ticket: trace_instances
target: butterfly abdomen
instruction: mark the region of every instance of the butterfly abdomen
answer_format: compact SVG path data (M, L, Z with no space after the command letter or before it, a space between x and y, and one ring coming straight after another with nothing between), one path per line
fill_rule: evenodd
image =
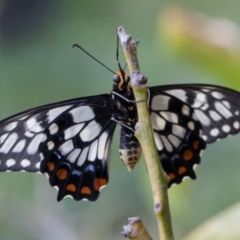
M133 131L130 130L124 127L121 128L120 139L119 151L120 157L121 159L128 169L130 171L132 171L134 167L138 162L141 156L141 152L142 152L140 144L134 135Z

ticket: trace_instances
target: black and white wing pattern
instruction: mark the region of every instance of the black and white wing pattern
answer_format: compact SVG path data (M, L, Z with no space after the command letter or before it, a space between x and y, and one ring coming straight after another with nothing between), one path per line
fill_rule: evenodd
M180 183L186 175L194 179L195 175L192 167L200 162L200 153L205 147L205 145L234 134L239 133L240 129L240 93L226 88L217 86L200 84L180 84L178 85L170 85L150 87L150 102L149 106L153 125L154 136L159 154L163 167L170 179L169 185L176 183Z
M226 88L218 86L199 84L185 84L183 85L162 86L164 91L178 98L184 102L188 104L193 108L196 115L202 125L203 138L206 143L211 143L226 137L229 135L233 135L240 132L240 93L236 91Z
M175 183L180 183L184 177L190 177L195 180L196 176L193 168L195 164L200 164L200 153L205 147L205 143L201 136L201 124L198 120L193 109L187 104L177 98L162 91L154 90L153 92L151 87L150 90L150 100L149 104L150 114L155 142L163 168L170 180L169 183L169 187Z
M11 117L0 122L0 171L17 171L40 172L48 176L50 185L58 188L58 202L66 196L70 196L76 200L80 200L84 199L93 201L98 198L101 188L107 184L108 180L108 161L109 149L116 123L111 121L112 113L110 110L110 95L106 94L92 97L74 99L29 110Z

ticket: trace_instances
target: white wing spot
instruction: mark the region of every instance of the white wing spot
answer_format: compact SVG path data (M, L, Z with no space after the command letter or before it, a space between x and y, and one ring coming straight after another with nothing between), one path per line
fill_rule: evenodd
M204 102L206 101L206 94L202 93L197 93L196 95L196 99L199 101Z
M66 155L71 152L74 148L73 141L71 140L69 140L65 142L58 148L62 155Z
M207 93L211 90L208 89L203 89L201 90Z
M26 121L26 127L30 132L34 132L37 133L43 131L43 129L40 125L40 122L37 122L36 118L34 117L30 118L30 119Z
M41 161L45 158L44 157L43 153L41 153L39 154L40 158L40 162Z
M37 152L42 139L42 134L39 134L37 135L32 139L27 148L27 153L30 154L35 154Z
M0 152L7 154L9 151L14 145L18 138L18 134L16 133L10 133L8 137L3 144L0 149Z
M220 132L219 131L217 128L214 128L210 131L210 135L214 137L218 136ZM203 135L203 137L204 137L204 136ZM204 140L205 140L205 139L204 138Z
M206 141L208 139L206 135L202 135L203 140Z
M52 121L62 113L71 107L73 105L70 105L66 106L58 107L49 111L48 110L47 117L48 123L52 122Z
M206 103L206 94L197 92L195 91L196 94L194 102L191 106L194 108L200 108L205 101Z
M94 120L93 120L81 131L80 136L83 142L84 141L90 141L97 137L101 131L102 129L101 125L100 125Z
M45 175L48 180L50 176L48 173L44 173L44 175Z
M109 149L110 141L109 139L106 145L103 159L104 160L106 161L108 157L108 153L110 152L106 151ZM103 160L103 165L105 163Z
M222 118L217 112L213 110L209 110L209 114L211 118L215 121L218 121L222 119Z
M235 129L239 129L240 126L238 121L235 121L233 124L233 125Z
M35 165L36 168L39 169L40 169L40 162L37 162Z
M219 113L227 119L230 119L228 118L232 117L232 113L220 102L215 102L215 107Z
M77 159L78 158L81 151L81 149L77 148L75 149L67 156L67 160L71 162L71 163L75 163Z
M231 106L229 102L225 100L226 101L222 101L223 104L229 109L231 109Z
M183 105L182 110L182 114L188 116L189 116L190 112L190 108L186 105Z
M89 148L90 147L85 147L81 153L81 154L78 159L77 165L79 166L83 166L82 165L85 161L86 160Z
M179 139L175 136L171 134L170 135L169 133L168 138L174 147L178 148L181 143L180 139Z
M68 198L74 199L73 198L73 196L69 195L65 195L63 199Z
M198 118L203 125L208 126L211 124L211 121L209 117L202 111L198 109L195 110L195 111Z
M174 113L166 111L162 111L161 113L160 111L160 115L166 119L164 120L166 120L173 123L178 123L178 119L179 121L178 116L178 115Z
M102 185L99 189L99 191L100 193L102 189L106 187L106 185Z
M24 135L27 137L32 138L34 135L34 133L29 132L31 131L26 131Z
M90 149L88 155L88 160L91 161L95 161L96 159L96 157L98 149L98 139L97 139L91 144Z
M206 111L209 107L210 106L206 103L201 106L201 110Z
M5 126L4 130L7 131L11 131L15 128L17 127L18 123L19 122L13 122L9 123L9 124Z
M156 146L158 150L159 151L163 150L163 145L161 140L159 136L156 132L153 132L156 145Z
M192 115L192 119L195 121L199 121L199 120L195 112L193 112Z
M99 143L97 156L99 160L102 160L104 156L105 150L107 150L106 148L106 144L108 136L108 133L107 132L103 132L100 137L99 139Z
M25 115L27 116L24 116L20 118L19 119L19 120L23 120L27 118L29 115Z
M187 125L189 129L193 131L195 129L195 125L194 122L190 121L189 121Z
M174 125L176 124L172 125L172 133L177 136L181 138L185 138L184 137L186 133L186 129L178 125Z
M2 144L9 134L10 133L7 133L5 134L0 137L0 143Z
M67 140L74 137L74 136L78 134L84 125L84 123L79 123L81 124L77 124L71 127L70 127L64 131L64 139Z
M164 110L168 110L169 108L169 102L170 98L169 96L161 95L156 95L158 96L154 96L152 100L151 109L157 111Z
M21 152L24 148L26 143L26 139L21 139L23 140L19 141L13 149L12 152L16 152L17 153Z
M42 134L42 138L41 142L45 142L47 139L47 135L46 134Z
M9 167L10 167L16 164L16 161L15 160L11 158L10 160L9 158L6 162L6 166Z
M227 133L230 132L231 129L229 125L226 124L222 126L222 130Z
M47 144L48 150L52 150L53 149L55 145L53 141L49 141Z
M153 129L158 130L163 130L165 128L166 122L164 119L157 114L153 112L151 114L151 120Z
M58 129L58 125L55 123L51 124L49 127L49 131L51 135L53 135L57 133L59 128Z
M32 163L27 159L23 159L20 163L20 164L23 168L27 167Z
M178 98L184 102L187 102L187 98L186 93L184 90L166 90L168 91L164 91L166 92L173 96Z
M68 112L72 115L73 119L74 122L77 123L88 121L94 118L94 113L92 109L88 106L80 106L75 108Z
M214 91L210 94L215 98L218 99L220 99L224 98L224 95L223 94L219 92Z
M168 140L164 135L160 135L162 141L165 147L168 152L172 152L173 151L173 147L172 146Z
M234 115L235 114L237 117L239 115L239 111L235 111Z

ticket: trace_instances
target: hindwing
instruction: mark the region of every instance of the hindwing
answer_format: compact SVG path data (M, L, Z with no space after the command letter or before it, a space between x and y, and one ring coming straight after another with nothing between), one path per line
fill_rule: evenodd
M200 84L180 84L178 85L169 85L152 87L149 89L150 93L150 102L149 106L150 110L156 144L163 167L170 179L169 185L181 182L183 177L188 176L195 179L195 174L192 168L194 164L200 163L200 153L205 147L205 143L208 144L233 134L239 133L240 129L240 93L226 88L217 86Z
M197 118L193 109L187 104L175 97L161 91L152 91L150 90L150 103L149 101L150 114L155 142L163 168L170 180L169 182L169 186L175 183L180 183L184 177L190 177L194 180L196 178L193 167L195 165L200 163L200 153L205 147L205 143L201 136L201 124Z

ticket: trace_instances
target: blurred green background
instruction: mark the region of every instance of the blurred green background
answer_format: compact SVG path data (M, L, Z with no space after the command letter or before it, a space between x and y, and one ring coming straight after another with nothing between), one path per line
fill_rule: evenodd
M214 0L141 1L137 0L125 1L115 1L109 0L95 1L91 0L85 1L21 0L0 0L0 115L1 119L26 109L45 104L78 97L111 92L112 74L78 49L72 49L71 44L75 42L79 44L112 69L117 70L116 56L116 28L121 25L136 38L141 40L138 51L141 70L149 79L150 86L165 84L184 83L207 83L223 85L240 90L240 83L236 79L236 84L210 74L186 57L170 51L159 30L161 16L168 7L175 3L183 7L205 13L212 17L219 16L230 19L240 25L240 2L233 0L226 1ZM56 202L56 191L50 187L46 178L40 175L24 173L0 173L0 240L35 240L124 239L119 234L128 217L140 216L154 239L158 236L152 201L151 191L144 160L137 165L133 172L129 173L122 163L118 155L119 129L117 129L112 146L110 161L110 181L96 202L76 202L70 199L64 199L61 203ZM179 239L208 219L240 200L240 151L239 147L240 135L210 145L203 155L201 164L197 169L197 181L184 181L184 183L169 190L173 226L176 238ZM125 61L121 53L121 61L124 66Z

